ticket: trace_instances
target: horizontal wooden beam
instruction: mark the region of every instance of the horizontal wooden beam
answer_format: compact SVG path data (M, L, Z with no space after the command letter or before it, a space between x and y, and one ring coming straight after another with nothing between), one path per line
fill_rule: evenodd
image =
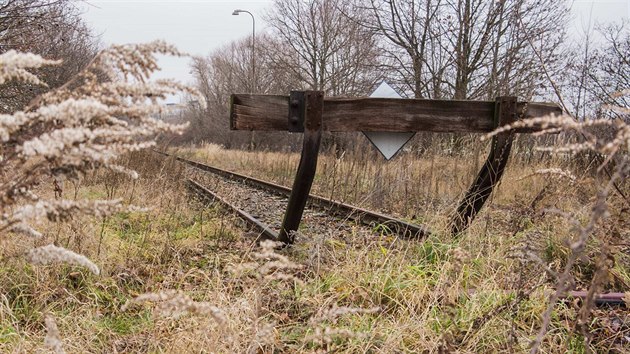
M367 98L324 98L322 121L324 131L371 131L394 132L414 132L418 131L487 133L495 129L494 117L495 101L429 100L419 99ZM230 117L231 130L289 131L289 97L278 95L233 94L231 98ZM562 114L561 107L551 103L532 103L518 102L519 119L543 116L549 114ZM527 129L518 132L530 132L537 129Z

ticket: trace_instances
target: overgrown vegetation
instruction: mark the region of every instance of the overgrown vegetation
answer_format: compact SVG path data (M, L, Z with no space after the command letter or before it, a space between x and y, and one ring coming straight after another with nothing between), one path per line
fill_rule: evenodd
M531 174L537 166L525 167L514 162L493 202L467 234L457 239L449 235L440 220L446 220L449 205L456 202L456 193L431 192L428 201L442 201L443 208L428 208L417 211L438 233L423 241L403 240L387 234L367 240L363 234L338 233L326 238L319 235L304 235L304 241L282 253L292 264L270 273L259 274L261 266L275 258L257 256L252 237L243 232L238 221L218 208L190 200L180 178L187 174L181 165L148 151L128 156L122 162L142 175L136 182L127 179L109 180L106 188L102 172L88 175L78 195L98 197L113 189L111 197L153 208L147 213L119 213L104 219L71 222L55 231L61 245L83 252L100 266L102 275L96 277L76 267L31 267L19 258L4 258L3 289L7 289L3 303L3 350L32 350L40 346L44 337L42 312L54 313L66 351L198 351L206 347L218 352L281 351L403 352L453 350L469 352L490 351L526 351L535 335L546 307L549 291L555 290L554 277L544 274L523 250L531 250L552 269L559 272L569 259L570 220L547 212L549 205L571 211L576 219L588 218L594 181L588 176L578 178L579 194L562 188L567 182L535 175L518 182L519 177ZM587 289L595 270L601 241L612 245L611 256L615 259L605 291L625 291L630 280L627 246L628 226L622 210L611 208L611 216L597 230L574 269L577 289ZM584 337L577 329L580 303L564 300L556 306L542 348L547 352L584 351ZM130 299L146 292L157 293L179 290L197 302L215 305L227 319L218 323L209 315L181 314L177 317L165 317L148 304L123 307ZM595 309L587 331L593 335L588 346L595 351L625 351L627 309ZM280 159L275 154L228 151L211 147L197 152L199 158L210 150L209 161L229 161L257 171L268 168L262 177L271 179ZM374 176L374 172L356 167L350 178ZM371 201L366 188L359 200ZM265 278L269 275L287 274L280 279ZM337 162L349 169L350 159ZM73 188L67 188L63 194L74 195ZM541 200L534 208L529 204L536 199ZM327 319L329 311L341 313ZM623 202L613 195L612 204ZM403 200L394 193L389 198Z
M148 75L157 68L154 53L181 54L165 43L114 47L100 53L88 51L70 68L55 61L79 54L44 57L2 48L0 52L0 97L4 98L0 120L0 212L0 352L211 352L234 353L312 352L627 352L630 345L630 211L628 95L623 53L629 48L624 26L602 28L606 41L601 61L589 66L590 55L572 71L579 79L567 108L575 117L543 117L551 137L520 138L501 184L474 224L460 236L449 234L448 216L484 160L486 145L473 136L422 136L393 162L383 162L364 140L330 138L321 157L313 192L431 226L434 234L423 240L403 240L388 232L385 225L373 225L376 236L367 237L358 226L334 228L329 234L304 234L297 245L279 251L272 242L258 245L240 222L217 206L193 198L186 190L183 179L197 173L148 150L156 133L182 130L150 117L161 110L158 99L179 89L195 96L196 92L171 81L148 83ZM416 97L481 98L504 92L536 95L542 78L552 79L557 57L555 40L536 48L524 28L537 28L539 37L563 39L548 17L565 9L551 0L546 12L527 1L449 1L423 2L410 17L392 20L423 22L424 33L437 35L390 42L399 28L383 21L397 5L403 10L417 2L313 1L304 3L310 11L313 29L329 33L325 13L342 9L343 14L360 16L339 41L369 35L379 53L371 51L359 67L366 70L352 80L339 80L343 73L307 72L297 64L289 77L275 76L279 66L293 65L291 56L268 58L252 80L221 86L236 66L222 54L194 61L202 93L212 102L207 112L221 112L226 94L245 86L283 91L294 83L335 93L359 92L379 77L369 70L378 54L403 65L388 72L402 90ZM30 33L40 33L43 42L22 49L39 53L57 38L38 27L58 21L82 45L93 49L90 36L65 1L9 1L0 4L0 38L13 46ZM173 148L172 152L290 186L299 156L289 148L281 151L242 151L208 143L187 148ZM593 296L607 291L626 292L626 307L594 307ZM463 49L466 37L485 27L493 40ZM353 48L331 46L313 51L348 60ZM509 54L523 67L493 68L492 62ZM271 17L291 12L291 1L277 1ZM588 290L587 301L563 298L568 290ZM476 62L464 54L494 49L492 56ZM420 46L435 53L455 53L432 62ZM289 38L292 28L274 21L275 31ZM30 16L33 27L18 27L20 14ZM280 134L277 140L290 147L300 140ZM454 10L452 22L435 20ZM261 41L273 53L274 38ZM207 118L203 105L197 106L198 118ZM514 87L500 83L519 75ZM492 67L490 77L478 73ZM238 43L226 52L239 52Z

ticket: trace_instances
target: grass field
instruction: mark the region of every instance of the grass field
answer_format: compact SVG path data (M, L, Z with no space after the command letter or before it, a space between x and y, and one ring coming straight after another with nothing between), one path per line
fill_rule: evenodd
M599 181L583 169L573 168L577 181L533 175L536 169L569 164L561 160L527 164L518 159L509 165L502 183L471 228L458 238L447 233L448 217L483 161L485 153L482 148L467 157L444 156L420 157L408 152L385 164L371 151L348 153L339 158L332 154L321 155L313 191L317 194L388 213L430 226L436 232L425 241L402 240L386 233L369 240L354 232L328 235L303 235L306 241L281 251L257 249L237 219L212 205L204 205L189 198L181 178L188 174L182 166L148 151L125 156L126 165L139 171L141 178L135 181L99 171L85 178L80 185L65 182L64 198L120 198L126 203L151 208L146 212L123 212L104 219L84 218L47 226L42 245L53 241L87 256L101 267L101 276L73 266L31 266L18 256L34 241L2 242L0 276L0 352L34 352L43 349L45 315L55 316L66 352L149 352L266 353L294 352L395 353L436 352L527 352L540 327L555 280L541 265L559 272L570 256L571 220L548 209L563 209L582 222L588 220ZM630 352L628 308L595 309L584 326L578 326L580 304L572 300L556 304L540 351L547 353ZM628 210L618 196L610 195L608 217L594 229L586 251L573 268L576 290L589 288L602 248L614 260L602 288L607 291L628 291L630 282L629 223ZM176 150L180 155L290 186L299 154L226 150L214 145ZM164 316L154 304L140 303L123 309L123 304L139 294L177 289L197 302L206 302L220 309L222 316L188 313ZM50 187L46 181L41 186L43 193Z

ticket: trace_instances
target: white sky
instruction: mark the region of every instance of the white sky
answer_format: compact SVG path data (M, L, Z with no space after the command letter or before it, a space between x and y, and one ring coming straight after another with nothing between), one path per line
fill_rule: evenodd
M250 11L256 19L256 34L265 30L263 15L272 6L273 0L226 1L216 0L184 0L180 1L170 0L87 0L80 5L85 20L101 37L103 44L143 43L158 39L162 39L177 46L179 50L195 55L205 55L231 41L250 35L252 30L252 18L247 14L232 16L233 9L241 9ZM573 33L579 35L595 24L630 18L630 0L565 0L573 4L574 28ZM186 58L167 58L159 60L163 70L155 77L171 77L183 82L188 82L192 80Z
M234 9L241 9L249 11L255 16L257 36L265 27L262 18L266 10L270 7L272 0L227 1L213 0L187 0L183 1L165 0L88 0L80 7L83 13L83 17L96 34L100 34L103 44L145 43L159 38L177 46L179 50L194 55L207 55L212 51L232 41L252 35L252 18L246 12L236 16L231 15ZM189 58L162 57L159 62L163 70L156 74L156 78L174 78L185 83L193 80L189 72Z
M574 20L573 25L575 32L579 34L583 34L596 25L615 21L619 22L623 19L630 19L630 0L569 0L572 4L573 16Z

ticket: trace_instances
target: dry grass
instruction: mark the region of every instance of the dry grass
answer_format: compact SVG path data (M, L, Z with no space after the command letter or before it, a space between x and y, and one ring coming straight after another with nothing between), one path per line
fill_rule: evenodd
M427 156L418 156L411 152L402 153L391 161L386 161L365 141L353 152L345 153L339 158L332 154L324 154L320 156L312 193L354 204L359 206L394 214L413 220L434 224L455 207L488 156L485 149L487 144L479 143L473 144L469 154L454 157L438 154ZM495 205L526 208L535 202L534 208L539 210L548 207L570 210L582 207L587 210L586 200L594 195L595 187L594 181L583 171L575 171L580 180L575 182L536 174L536 170L567 165L567 161L543 159L540 163L530 163L541 159L540 155L528 160L517 159L511 163L492 199ZM214 144L207 144L199 148L175 150L178 154L202 161L234 171L251 175L291 187L300 153L263 152L235 150L224 150Z
M569 253L565 241L570 233L567 219L542 211L550 206L570 211L580 220L587 217L596 181L578 170L575 184L539 176L519 179L553 163L529 165L516 161L511 164L493 200L466 234L457 239L445 233L448 214L470 182L486 153L480 147L475 155L461 157L436 156L425 160L408 153L386 164L367 150L338 158L322 155L314 188L317 193L427 223L438 232L424 242L400 240L388 234L369 240L355 234L305 235L308 241L279 252L256 250L235 219L215 207L190 201L179 178L186 174L182 167L148 152L129 155L123 163L138 170L142 178L133 182L114 174L97 173L76 186L66 183L64 197L121 198L126 202L153 208L147 213L119 213L104 220L86 218L48 227L41 244L53 241L90 257L101 269L100 277L73 266L35 266L24 263L19 245L2 246L0 274L0 352L33 352L44 348L46 313L56 318L59 334L66 352L209 352L232 353L311 352L524 352L535 337L553 280L519 251L526 245L554 269L561 269ZM179 151L200 160L284 184L290 184L299 155L264 152L226 151L214 146ZM581 289L587 285L592 275L598 242L613 244L615 261L606 289L624 291L630 283L627 213L620 207L597 229L587 256L575 267ZM542 348L544 352L585 352L583 337L575 329L579 308L570 301L557 306ZM216 321L213 316L184 313L172 318L153 311L160 307L145 303L123 310L123 304L142 293L180 290L194 306L216 306L225 316L226 322ZM596 352L628 352L628 312L597 312L590 329L597 334L589 346ZM625 318L626 323L618 327L615 317ZM273 268L270 262L279 262L285 266Z

